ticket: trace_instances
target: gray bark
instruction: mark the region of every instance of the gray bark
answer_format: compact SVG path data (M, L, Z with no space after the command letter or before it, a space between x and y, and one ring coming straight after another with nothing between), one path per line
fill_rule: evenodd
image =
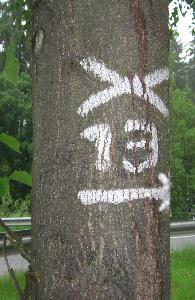
M161 200L147 198L118 204L100 203L89 205L82 204L78 196L79 191L95 189L103 191L144 187L148 189L162 186L157 177L159 173L169 174L168 121L157 108L142 97L138 97L133 90L132 83L135 73L139 78L145 94L146 88L144 81L145 76L168 65L168 8L165 0L84 0L40 0L31 2L32 22L32 69L33 91L33 188L32 241L33 268L40 278L35 284L33 299L41 300L90 299L170 300L169 277L169 209L159 211ZM82 103L91 95L110 87L111 83L103 82L91 72L85 71L80 62L88 57L92 57L131 82L131 92L118 96L96 108L83 117L77 112ZM144 160L150 153L149 145L151 134L138 131L127 133L123 128L128 120L146 119L146 125L153 121L157 129L159 142L158 162L155 166L138 173L137 168L135 174L124 170L123 161L125 157L136 167L140 162L140 156ZM81 137L81 133L88 127L104 123L109 124L112 134L110 153L111 167L105 172L96 169L97 149L95 143ZM155 91L167 106L168 104L168 80L156 86ZM126 145L129 140L138 141L142 138L147 138L144 152L135 148L131 151L126 149Z

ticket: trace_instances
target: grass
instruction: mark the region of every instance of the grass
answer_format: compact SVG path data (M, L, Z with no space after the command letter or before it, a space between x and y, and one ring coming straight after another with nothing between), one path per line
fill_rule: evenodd
M14 226L9 226L12 231L19 230L27 229L31 229L31 226L21 226L23 225L19 226L16 226L12 225ZM4 230L0 225L0 233L5 232Z
M171 281L172 287L172 300L195 300L195 248L187 248L181 251L173 251L171 255L171 271L172 283Z
M12 284L8 276L3 276L5 277L0 278L0 299L3 300L18 300L17 295L16 297L15 289L14 289ZM24 289L25 284L25 280L24 273L18 272L16 275L22 289Z
M195 300L195 248L187 248L180 251L173 251L171 254L171 266L172 288L172 293L171 300ZM17 300L16 294L11 282L8 276L3 276L5 277L0 278L0 299L5 300ZM25 281L23 273L16 273L18 279L23 290Z

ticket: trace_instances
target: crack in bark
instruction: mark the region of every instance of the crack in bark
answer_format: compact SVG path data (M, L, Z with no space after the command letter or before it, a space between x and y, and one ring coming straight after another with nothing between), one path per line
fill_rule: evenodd
M138 38L138 43L139 63L139 71L140 79L144 88L145 85L144 82L144 78L146 70L147 60L147 37L146 22L140 5L140 1L138 0L134 0L130 2L130 7L132 10L134 18L135 26Z

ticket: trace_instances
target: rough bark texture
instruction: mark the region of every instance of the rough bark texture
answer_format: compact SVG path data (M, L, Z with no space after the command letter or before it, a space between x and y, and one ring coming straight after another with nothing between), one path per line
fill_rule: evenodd
M33 300L98 299L169 300L169 210L158 211L161 201L155 199L147 199L131 201L117 205L105 203L101 204L83 205L78 197L78 191L89 189L109 190L142 187L149 188L162 186L157 177L159 173L169 174L168 121L149 101L144 101L133 92L117 97L95 109L83 118L77 113L78 107L91 95L110 87L110 83L100 81L98 77L84 70L79 62L89 57L94 58L122 76L129 78L131 84L136 73L140 79L145 94L145 89L144 76L168 65L168 9L165 0L54 0L31 1L32 21L32 60L34 137L33 138L33 194L32 237L33 268L40 277L33 291ZM138 140L145 135L136 131L129 134L123 130L127 119L145 119L147 124L152 121L157 128L159 143L159 157L157 165L134 175L124 170L122 161L126 156L136 166L139 162L141 153L137 148L127 152L126 143L130 140ZM112 131L111 156L112 165L107 173L96 169L97 149L94 142L81 138L81 134L87 127L102 123L110 124ZM168 82L164 81L154 89L168 106ZM149 150L150 134L146 136L146 155Z

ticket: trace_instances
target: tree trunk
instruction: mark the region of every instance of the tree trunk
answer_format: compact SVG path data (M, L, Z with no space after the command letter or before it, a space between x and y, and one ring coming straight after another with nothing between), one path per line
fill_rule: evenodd
M40 0L31 2L32 22L32 63L34 131L33 136L33 188L32 241L33 269L40 278L35 284L33 299L43 300L90 299L106 299L165 300L170 299L169 274L169 164L168 131L169 115L168 108L168 8L165 0L84 0Z

